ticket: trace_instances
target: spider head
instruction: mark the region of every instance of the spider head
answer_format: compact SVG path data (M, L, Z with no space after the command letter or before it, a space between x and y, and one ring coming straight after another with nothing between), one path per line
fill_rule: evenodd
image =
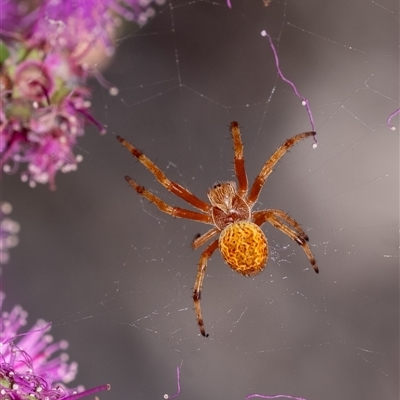
M209 189L207 194L211 204L213 206L212 213L214 224L221 230L223 229L228 225L238 221L250 219L250 208L244 199L236 192L236 184L232 181L227 182L218 182L210 189Z
M227 182L218 182L213 185L213 187L208 190L207 195L212 206L217 207L223 211L228 212L233 208L232 203L234 198L237 194L236 185L232 180Z

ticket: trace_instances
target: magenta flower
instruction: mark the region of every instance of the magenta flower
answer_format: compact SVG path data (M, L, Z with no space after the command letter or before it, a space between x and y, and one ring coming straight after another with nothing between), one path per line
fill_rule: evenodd
M90 91L86 84L87 78L92 74L99 77L99 73L89 66L89 61L95 57L97 62L114 52L114 39L122 18L143 25L155 12L151 4L163 4L165 0L112 0L62 1L44 0L35 2L0 0L0 158L0 168L7 173L15 172L20 164L27 164L26 170L22 171L21 178L33 188L38 183L49 183L51 188L55 189L55 176L58 171L65 172L75 170L82 157L73 153L78 138L84 134L84 126L86 122L94 123L102 134L106 131L90 114ZM116 93L115 88L110 88L112 93Z
M68 357L63 351L69 346L65 340L57 343L52 343L52 337L46 333L50 330L50 324L42 320L37 321L34 327L25 333L18 334L19 329L26 324L27 313L19 306L15 306L10 313L3 311L0 320L0 398L10 400L76 400L101 391L110 389L110 385L104 385L84 391L82 387L72 390L63 386L75 378L77 371L77 366L76 362L68 363ZM5 297L0 291L0 308Z
M8 248L15 247L18 243L18 239L17 234L19 231L20 227L18 223L7 217L7 216L12 210L12 205L6 202L1 202L0 205L0 265L7 263L9 259L9 255Z

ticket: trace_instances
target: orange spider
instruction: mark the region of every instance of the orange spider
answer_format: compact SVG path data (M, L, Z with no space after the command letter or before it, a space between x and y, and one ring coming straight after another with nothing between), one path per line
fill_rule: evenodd
M207 195L211 204L205 202L177 183L170 181L160 169L140 151L120 136L116 137L156 178L166 189L183 199L194 207L203 212L198 212L169 205L129 177L125 177L128 183L141 195L154 204L163 212L175 217L189 219L215 226L193 241L192 245L195 250L219 233L219 238L214 240L201 254L193 294L194 306L201 335L206 336L200 303L202 286L208 260L218 247L226 263L235 271L245 276L253 276L261 272L267 263L268 255L268 242L260 227L267 221L284 233L301 246L317 274L318 268L314 257L307 243L308 239L307 235L296 221L283 211L275 209L251 211L257 200L261 190L276 164L291 147L299 141L310 136L314 136L316 132L307 132L299 134L285 141L266 162L254 182L248 194L248 182L244 164L242 140L238 123L234 121L229 125L234 145L234 158L235 172L238 182L238 190L235 182L231 181L217 183L207 191Z

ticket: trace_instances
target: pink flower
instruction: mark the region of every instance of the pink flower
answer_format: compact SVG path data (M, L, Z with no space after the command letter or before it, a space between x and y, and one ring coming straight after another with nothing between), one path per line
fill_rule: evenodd
M18 334L19 329L26 325L27 312L19 306L14 306L10 313L3 311L0 320L0 398L10 400L76 400L101 391L110 389L110 385L103 385L84 391L82 387L72 390L63 386L75 378L77 371L77 362L68 363L68 357L64 350L69 346L65 340L52 344L52 337L46 333L50 330L50 324L40 319L27 333ZM5 297L0 291L0 308Z
M90 91L86 84L87 79L92 72L87 62L93 55L93 49L97 49L97 59L113 54L115 33L121 22L121 18L143 25L155 12L151 4L163 4L166 0L112 0L62 1L44 0L32 2L0 0L0 87L1 91L0 104L0 168L7 173L12 173L17 170L20 164L27 164L27 168L21 172L21 178L33 188L37 183L48 184L55 190L55 177L58 171L65 172L75 170L82 157L73 153L78 137L84 134L85 123L89 122L95 124L102 134L106 131L90 114Z
M12 208L10 203L5 202L1 202L0 205L0 265L7 263L9 259L8 248L15 247L18 243L18 239L17 234L19 231L19 224L6 216L11 212Z

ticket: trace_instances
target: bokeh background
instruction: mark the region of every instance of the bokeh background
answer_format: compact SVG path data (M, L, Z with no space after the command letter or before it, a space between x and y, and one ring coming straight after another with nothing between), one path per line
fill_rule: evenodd
M181 369L181 399L244 399L249 393L286 394L311 400L364 399L399 399L399 120L394 118L395 132L386 127L387 116L399 107L399 1L272 1L266 8L262 0L234 1L230 10L224 1L171 1L158 8L154 19L138 31L125 29L112 64L104 74L120 91L115 98L93 80L94 116L108 128L104 137L91 126L75 151L85 157L77 172L57 175L55 193L45 186L31 189L17 175L2 177L2 199L14 205L11 217L21 223L20 244L12 251L10 263L3 269L2 286L7 295L4 309L18 302L29 312L31 325L39 317L53 322L54 339L68 339L70 358L79 362L78 383L89 387L108 382L112 392L100 394L101 399L155 400L176 393L176 367ZM266 271L250 280L231 272L217 252L210 261L204 284L202 308L209 339L199 336L191 296L201 250L193 251L189 245L196 234L206 232L208 226L167 216L139 197L122 179L127 173L172 205L184 206L183 202L168 193L114 138L117 134L129 139L171 177L205 200L207 190L215 181L233 179L232 148L228 126L233 119L241 123L248 175L251 182L269 156L286 138L311 129L307 112L290 87L279 79L270 45L259 33L265 28L273 37L283 73L310 102L318 135L318 147L314 151L311 140L300 143L282 159L264 187L257 209L280 208L295 217L309 234L311 247L320 268L320 275L314 274L302 249L277 230L265 224L271 255Z

